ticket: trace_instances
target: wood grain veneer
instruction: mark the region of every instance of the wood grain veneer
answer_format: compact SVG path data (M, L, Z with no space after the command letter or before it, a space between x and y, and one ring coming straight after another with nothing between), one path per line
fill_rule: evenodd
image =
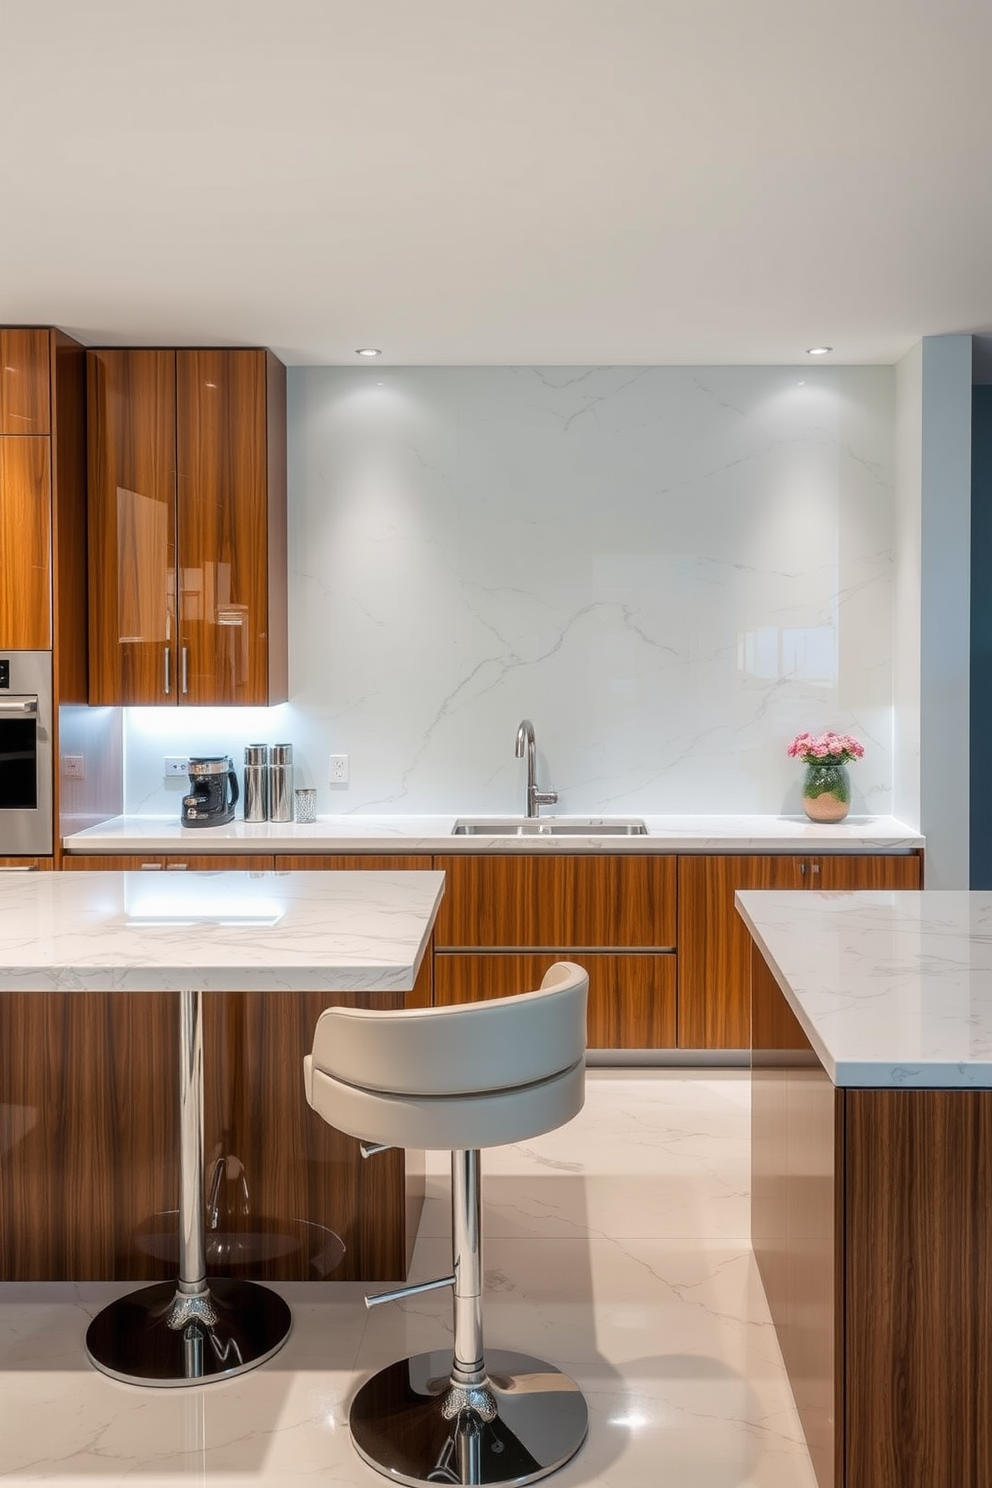
M266 409L266 357L263 351L185 350L176 353L176 449L180 575L179 640L186 653L185 676L180 678L181 701L191 704L269 704L268 682L268 529Z
M6 1280L140 1279L171 1275L171 1263L160 1242L176 1207L178 1174L177 1000L174 994L78 993L62 996L0 994L0 1081L5 1092L0 1135L0 1277ZM364 1162L357 1143L328 1127L306 1104L301 1066L321 1010L335 1004L393 1008L405 1005L404 995L327 993L205 994L204 1001L205 1152L208 1185L217 1159L231 1159L224 1172L244 1174L250 1201L249 1213L239 1218L233 1207L240 1187L231 1181L221 1185L222 1228L311 1235L314 1244L259 1258L244 1274L292 1279L321 1279L322 1236L305 1226L325 1226L341 1236L349 1250L332 1279L393 1279L406 1274L424 1189L410 1193L402 1152L383 1154L384 1161ZM422 987L408 996L412 1003L430 996Z
M512 995L536 989L550 966L561 960L573 961L586 969L590 978L587 1020L587 1047L595 1049L660 1049L674 1046L676 1022L676 957L671 954L604 954L565 950L561 952L495 954L438 952L434 961L434 1005L450 1005Z
M992 1168L992 1090L934 1090L886 1089L846 1091L846 1267L845 1336L846 1488L986 1488L992 1480Z
M11 649L45 650L52 646L51 511L50 440L47 436L0 436L0 552L3 556L3 582L0 586L0 646Z
M839 1097L754 943L749 957L752 976L751 1225L752 1245L820 1488L843 1488L838 1472L843 1459L843 1338L841 1328L844 1244L840 1229L843 1213L841 1186L843 1181L842 1092Z
M921 858L917 855L800 855L782 854L702 855L681 855L678 860L679 1048L748 1048L750 1025L749 962L750 936L734 906L736 890L786 889L790 890L919 889L921 882Z
M167 350L108 349L87 351L89 529L89 700L91 704L155 704L176 700L179 671L176 630L175 581L176 558L175 353Z
M51 432L50 415L49 344L51 334L47 328L2 328L0 332L0 435L47 435Z
M433 866L446 872L446 888L435 929L437 947L605 948L629 946L659 948L675 946L675 856L603 854L556 854L547 856L532 854L436 855Z
M52 438L53 571L55 576L53 599L56 695L59 707L88 703L87 600L86 375L84 348L59 330L51 332Z

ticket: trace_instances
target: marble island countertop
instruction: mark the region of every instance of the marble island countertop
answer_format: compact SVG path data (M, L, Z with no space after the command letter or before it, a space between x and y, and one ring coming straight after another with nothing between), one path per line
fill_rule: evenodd
M992 1087L992 893L951 891L829 893L805 892L738 891L736 903L778 984L834 1084L849 1087L971 1088Z
M371 815L321 816L314 824L235 821L224 827L183 828L175 817L120 816L63 838L64 849L72 854L177 853L388 853L601 851L620 852L801 852L821 853L910 851L925 845L922 835L891 816L852 816L836 826L815 824L802 817L763 815L637 815L647 826L647 835L617 836L603 834L513 837L490 835L452 836L456 814L435 816ZM498 819L486 812L486 821Z
M198 989L205 991L402 991L412 989L442 896L444 875L439 872L342 872L167 874L113 872L20 874L0 877L0 991L69 992L78 990L147 991Z

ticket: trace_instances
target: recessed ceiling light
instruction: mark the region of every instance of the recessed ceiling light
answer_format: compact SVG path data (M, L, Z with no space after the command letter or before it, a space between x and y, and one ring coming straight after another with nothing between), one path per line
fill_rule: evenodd
M807 354L813 356L819 356L827 354L833 350L833 348L829 346L818 346L807 349Z
M382 354L381 353L380 349L365 347L367 348L359 348L356 350L356 354L363 357L376 357Z

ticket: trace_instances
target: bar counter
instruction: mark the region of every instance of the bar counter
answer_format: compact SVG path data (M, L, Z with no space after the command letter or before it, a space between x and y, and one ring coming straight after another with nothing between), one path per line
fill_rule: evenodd
M986 1488L992 1480L992 894L941 891L826 893L739 892L736 904L752 936L752 1241L820 1488Z
M418 1175L399 1152L363 1164L356 1144L327 1128L306 1106L301 1066L320 1010L335 1003L390 1008L430 1001L428 944L444 881L437 872L360 872L253 873L226 872L174 875L115 872L0 874L0 1275L5 1280L112 1279L165 1280L177 1270L180 1103L176 1075L181 1059L177 993L203 993L204 1149L214 1253L207 1270L261 1279L392 1278L405 1274L417 1213Z

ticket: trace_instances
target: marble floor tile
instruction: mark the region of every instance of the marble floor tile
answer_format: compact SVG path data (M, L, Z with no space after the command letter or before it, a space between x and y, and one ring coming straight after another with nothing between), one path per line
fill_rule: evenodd
M744 1071L593 1071L589 1073L587 1107L570 1126L536 1141L485 1153L486 1343L544 1357L573 1375L590 1403L590 1434L580 1453L553 1478L564 1488L816 1488L748 1240L748 1079ZM449 1294L436 1292L366 1313L358 1283L280 1285L295 1319L288 1343L269 1364L234 1380L186 1390L146 1390L110 1380L87 1365L82 1344L89 1317L127 1285L0 1285L0 1476L5 1482L93 1488L126 1483L148 1488L289 1488L316 1483L371 1488L384 1481L357 1457L348 1438L347 1408L356 1384L381 1365L405 1353L446 1346L451 1334ZM429 1153L429 1198L411 1272L418 1279L446 1271L446 1158Z

